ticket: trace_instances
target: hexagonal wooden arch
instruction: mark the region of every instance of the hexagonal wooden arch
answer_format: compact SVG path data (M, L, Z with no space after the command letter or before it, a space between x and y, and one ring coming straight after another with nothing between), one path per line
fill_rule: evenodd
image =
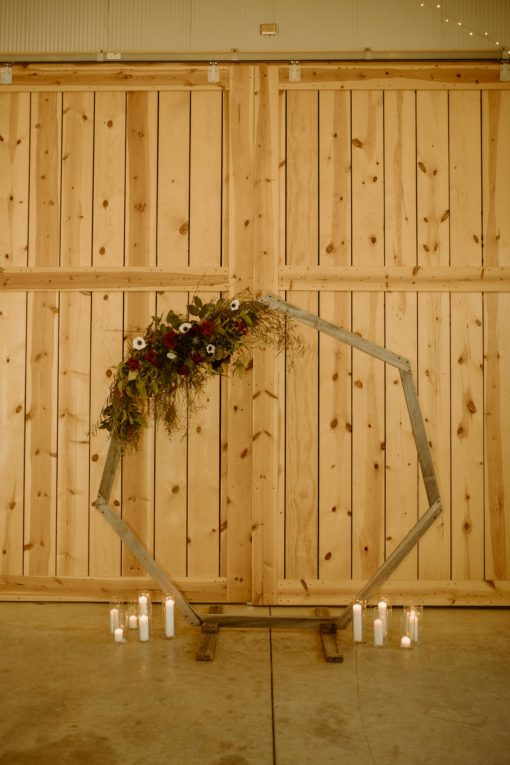
M109 449L96 501L97 509L134 555L145 570L164 592L173 595L179 609L191 624L202 626L204 631L216 631L221 627L319 627L334 630L343 628L350 622L352 615L352 604L355 600L368 599L386 580L418 542L442 511L442 505L422 414L420 408L410 362L401 356L271 295L265 295L260 301L310 327L324 333L385 363L398 368L402 384L429 506L424 514L351 602L339 616L290 617L272 616L238 616L219 613L200 615L193 609L169 576L153 558L144 545L109 503L114 478L117 471L121 454L120 446L112 440Z

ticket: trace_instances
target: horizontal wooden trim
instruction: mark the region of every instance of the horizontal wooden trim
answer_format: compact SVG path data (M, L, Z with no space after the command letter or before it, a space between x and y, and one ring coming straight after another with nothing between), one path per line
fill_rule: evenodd
M486 63L472 62L422 63L365 62L359 64L345 63L328 65L300 63L301 78L298 83L289 83L289 66L281 66L279 72L280 89L292 89L401 90L510 89L510 82L500 82L500 64L495 62Z
M157 601L162 592L149 577L121 577L103 578L85 577L81 578L71 577L50 577L1 575L0 580L0 601L57 601L80 602L108 602L113 596L128 597L140 590L150 590ZM197 602L226 602L227 585L225 578L204 579L175 578L174 583L187 600Z
M50 63L15 63L12 67L12 85L2 86L2 92L72 91L198 90L228 89L230 80L230 71L233 66L259 66L259 61L218 63L219 83L209 83L207 77L208 63L192 64L158 61L137 63L102 62ZM510 83L500 81L500 66L498 62L461 61L435 62L415 62L348 61L340 63L301 62L301 80L297 83L289 83L288 64L274 63L268 65L279 68L280 89L412 90L509 89Z
M510 292L510 267L412 267L387 266L377 267L342 266L330 267L322 266L308 267L284 266L279 269L280 289L300 291L343 291L366 292L376 291L469 292Z
M310 267L284 266L279 269L279 290L306 291L352 292L510 292L510 267L397 267L322 266ZM229 287L229 273L227 267L189 268L178 271L171 271L158 267L81 268L59 267L9 267L0 269L0 291L105 291L109 292L130 291L171 291L184 292L196 289L203 291L227 291Z
M208 64L188 66L178 64L156 63L133 64L106 63L66 64L13 64L12 69L12 85L2 87L2 92L17 91L87 91L186 90L192 89L207 90L215 90L227 88L230 76L229 68L225 66L218 66L220 78L218 83L208 83Z
M189 291L197 288L201 291L224 291L228 289L228 269L221 267L204 269L191 267L180 271L171 271L157 267L81 268L53 267L15 267L0 269L0 291L47 291L51 290L64 291L105 291L109 292L122 291Z
M381 593L390 598L395 605L403 605L411 598L424 605L437 606L510 606L510 580L497 581L481 580L401 580L390 580L381 586ZM325 581L321 580L280 580L278 584L278 605L347 605L361 590L366 583L362 580Z

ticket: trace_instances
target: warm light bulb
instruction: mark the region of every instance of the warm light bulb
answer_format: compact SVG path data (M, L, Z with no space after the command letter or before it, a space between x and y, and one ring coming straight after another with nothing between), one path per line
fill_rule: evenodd
M449 22L449 18L445 18L445 22L448 23Z
M458 26L462 26L462 22L460 21L457 22Z
M438 8L438 9L442 6L439 4L440 3L436 4L436 8Z
M473 32L471 30L469 33L470 36L473 36Z

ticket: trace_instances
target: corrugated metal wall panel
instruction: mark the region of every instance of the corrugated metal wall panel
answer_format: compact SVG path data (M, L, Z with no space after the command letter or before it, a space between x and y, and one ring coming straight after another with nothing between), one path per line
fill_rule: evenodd
M133 51L154 50L158 51L180 50L189 51L191 6L190 0L109 0L109 30L107 50L116 51L129 50Z
M427 0L278 0L0 0L0 53L43 52L59 53L102 50L126 52L167 52L198 53L205 57L214 52L238 52L241 59L243 53L288 51L299 57L299 52L362 51L368 48L378 51L496 51L499 45L510 46L510 1L504 0L448 0L438 3ZM262 37L259 33L259 24L277 22L277 37Z
M0 51L30 51L53 52L93 51L103 49L106 43L107 21L107 3L103 0L28 0L0 0Z

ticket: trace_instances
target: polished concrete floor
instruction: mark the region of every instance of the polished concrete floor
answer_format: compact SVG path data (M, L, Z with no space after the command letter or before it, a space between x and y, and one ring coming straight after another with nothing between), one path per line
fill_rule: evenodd
M213 663L194 661L201 633L178 616L176 638L165 641L157 632L149 643L114 644L108 630L107 604L0 603L0 765L199 765L395 765L508 765L510 761L510 610L474 609L425 609L423 641L410 651L399 648L399 609L393 609L392 640L386 648L352 644L350 627L341 633L344 663L325 663L318 634L315 630L222 629ZM246 612L247 608L230 606L230 610Z

